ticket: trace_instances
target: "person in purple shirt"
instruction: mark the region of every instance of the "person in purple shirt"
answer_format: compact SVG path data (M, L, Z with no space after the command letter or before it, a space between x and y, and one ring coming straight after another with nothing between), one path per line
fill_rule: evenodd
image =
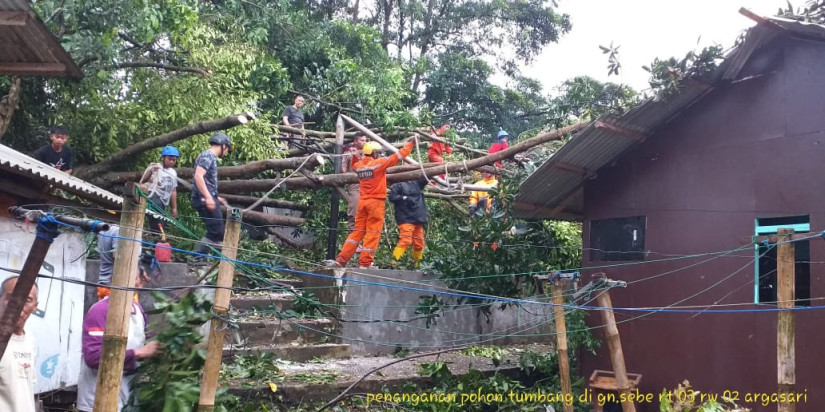
M90 308L83 322L82 337L82 356L81 369L77 387L77 409L82 412L90 412L94 409L95 395L97 384L98 370L101 360L101 355L109 305L109 297L105 297ZM146 342L146 314L136 299L132 304L129 325L123 376L121 383L118 404L119 412L128 401L131 390L131 382L140 361L155 356L160 349L158 341ZM140 268L135 287L141 288L147 275Z

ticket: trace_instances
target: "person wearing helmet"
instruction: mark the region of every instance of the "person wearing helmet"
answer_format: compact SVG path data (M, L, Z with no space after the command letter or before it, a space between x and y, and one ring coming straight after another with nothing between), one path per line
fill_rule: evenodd
M161 163L153 163L148 166L141 178L140 182L148 192L148 198L151 203L146 206L149 212L165 211L171 203L171 216L177 218L178 213L177 204L177 175L175 167L180 156L178 149L173 146L165 146L161 152ZM155 213L148 213L148 219L150 231L158 231L158 225L165 226L164 220L157 218Z
M510 137L508 133L504 130L500 129L497 135L496 140L490 147L487 154L492 154L506 149L510 146L508 142ZM502 163L499 161L495 162L495 166L499 168L503 167Z
M230 153L233 146L229 137L222 133L217 133L209 138L210 148L200 153L195 162L194 183L192 191L192 204L206 226L206 234L195 251L202 253L208 252L210 245L219 249L223 241L225 226L224 218L219 204L228 206L224 198L218 196L218 171L217 158L222 157Z
M381 146L375 142L369 142L365 143L362 150L364 155L362 159L354 164L354 170L358 175L360 184L359 193L360 197L357 208L355 220L355 227L346 240L343 247L335 260L325 260L323 264L334 267L344 267L361 245L359 268L367 268L371 267L380 240L380 236L383 229L387 194L387 185L386 176L388 168L397 164L412 152L414 140L411 140L395 154L385 158L380 158Z

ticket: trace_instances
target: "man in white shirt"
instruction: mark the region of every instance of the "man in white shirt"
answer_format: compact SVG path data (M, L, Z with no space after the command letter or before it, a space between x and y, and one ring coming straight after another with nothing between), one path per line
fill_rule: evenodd
M37 287L35 284L30 291L20 317L15 325L15 329L9 340L8 345L0 361L0 411L35 412L34 386L36 379L35 356L35 345L32 336L24 331L25 324L28 318L37 309ZM0 285L0 313L5 311L17 282L18 276L13 276L3 281Z

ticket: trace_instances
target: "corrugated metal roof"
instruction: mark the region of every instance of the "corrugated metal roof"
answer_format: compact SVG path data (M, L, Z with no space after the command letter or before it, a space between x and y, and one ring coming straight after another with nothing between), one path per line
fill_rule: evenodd
M4 145L0 144L0 170L4 170L10 173L28 178L47 181L55 187L71 192L79 197L100 205L119 208L122 204L122 198L76 177L65 173Z
M82 78L82 72L41 20L33 11L26 0L0 0L0 74L15 75L65 76L76 79Z
M620 116L610 114L603 116L577 134L522 183L516 201L516 217L528 219L540 219L547 218L571 220L580 220L583 204L582 190L585 180L594 176L596 172L642 141L632 137L637 133L643 136L650 136L708 93L711 89L699 85L685 85L680 92L664 101L646 100ZM778 18L758 18L765 22L750 29L743 42L730 52L710 78L709 85L715 85L720 82L734 80L753 52L783 32L801 38L825 41L825 27L819 25Z

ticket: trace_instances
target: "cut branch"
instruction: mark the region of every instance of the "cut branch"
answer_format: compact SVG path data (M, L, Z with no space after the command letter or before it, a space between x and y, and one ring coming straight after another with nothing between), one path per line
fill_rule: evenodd
M309 207L296 202L279 199L266 198L259 204L262 206L289 209L303 211L307 211ZM247 206L252 204L259 200L259 198L254 196L245 196L237 195L221 194L229 203Z
M229 129L246 123L255 118L253 113L230 115L224 118L202 121L171 132L146 139L127 147L96 164L77 168L76 175L81 178L86 179L102 174L125 162L129 159L151 149L158 148L195 135L221 130Z

